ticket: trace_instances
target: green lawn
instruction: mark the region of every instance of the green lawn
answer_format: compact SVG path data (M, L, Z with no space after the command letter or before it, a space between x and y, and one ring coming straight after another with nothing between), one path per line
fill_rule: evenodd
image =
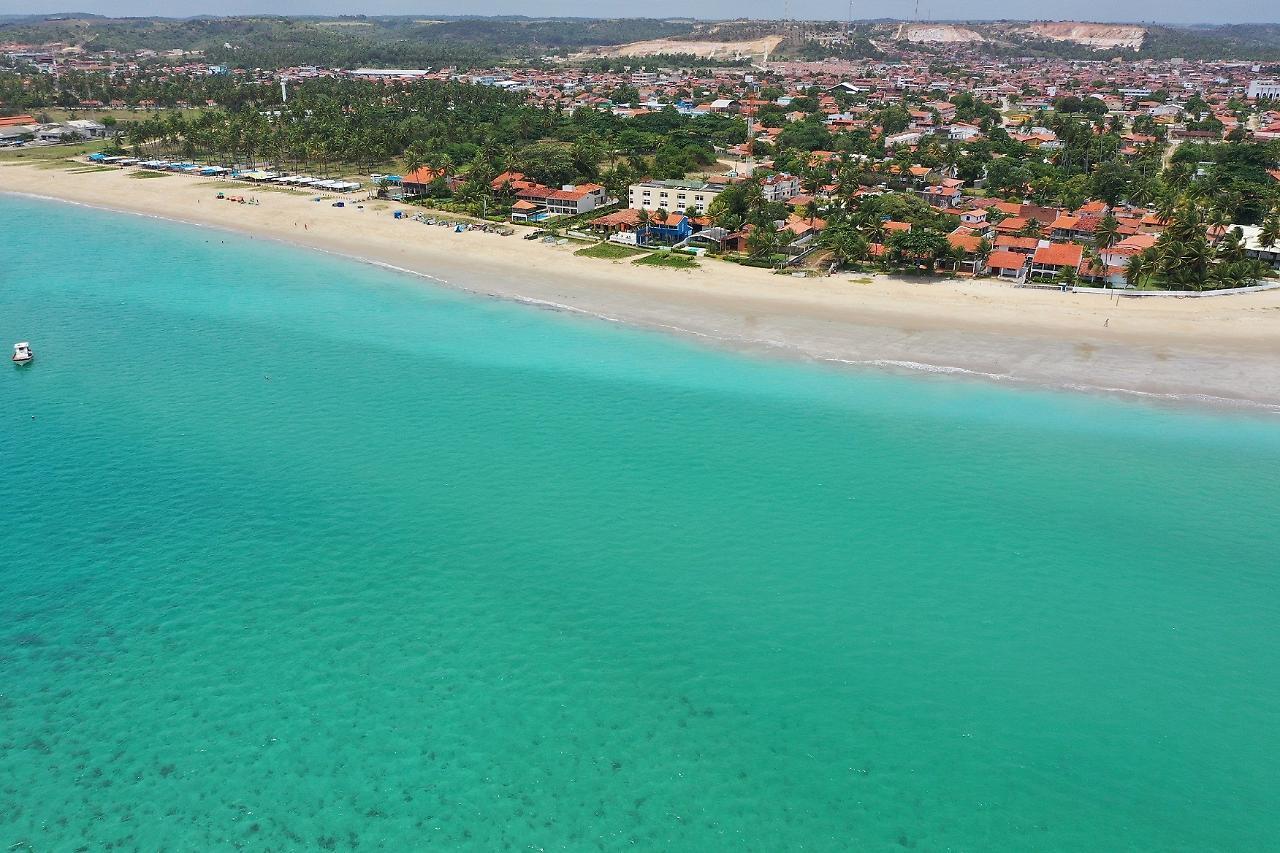
M0 163L11 163L16 164L61 161L73 157L79 157L99 151L108 143L104 140L62 145L34 146L0 151Z
M691 269L700 266L692 256L680 253L664 252L654 252L632 262L638 265L647 265L678 269Z
M603 242L576 251L574 255L609 260L621 260L646 254L643 250L614 243Z
M136 179L166 178L171 176L171 173L142 170L131 172L129 177Z

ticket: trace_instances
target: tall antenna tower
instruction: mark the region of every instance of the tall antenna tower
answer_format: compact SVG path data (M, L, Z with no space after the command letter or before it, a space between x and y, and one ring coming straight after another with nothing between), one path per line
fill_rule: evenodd
M281 78L280 82L282 97L282 103L287 103L287 82L285 78Z
M848 36L852 36L854 29L853 25L854 15L854 0L849 0L848 12L847 31Z

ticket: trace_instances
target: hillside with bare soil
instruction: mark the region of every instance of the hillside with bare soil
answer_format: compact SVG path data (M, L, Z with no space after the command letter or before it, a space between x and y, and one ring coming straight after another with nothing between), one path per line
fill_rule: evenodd
M1031 37L1059 41L1067 41L1100 50L1115 49L1140 49L1148 32L1142 26L1072 22L1034 22L1015 28L1013 32Z
M668 54L690 54L707 59L734 59L766 56L774 52L784 39L783 35L771 35L755 39L731 41L665 39L653 39L597 49L589 52L589 55L607 57L637 57Z
M968 27L945 24L931 24L903 23L897 26L893 39L904 40L915 43L978 43L988 41L980 32Z

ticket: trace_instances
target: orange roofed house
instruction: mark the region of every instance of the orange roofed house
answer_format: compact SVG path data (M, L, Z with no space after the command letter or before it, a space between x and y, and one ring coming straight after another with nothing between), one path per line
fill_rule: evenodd
M1083 246L1073 243L1053 243L1038 247L1032 258L1031 277L1054 278L1068 269L1078 273L1083 257Z
M546 197L546 205L548 212L554 215L579 215L593 210L606 203L606 191L604 187L597 184L586 183L578 185L565 185L559 190L553 190Z
M1002 278L1016 280L1020 279L1027 262L1027 255L1005 250L997 250L991 252L986 259L986 267L988 272Z

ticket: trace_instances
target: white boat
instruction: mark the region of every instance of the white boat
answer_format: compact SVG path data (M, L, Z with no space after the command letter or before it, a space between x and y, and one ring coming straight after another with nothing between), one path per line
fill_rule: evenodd
M34 358L34 354L31 349L29 342L19 342L14 345L14 353L11 360L16 364L25 364L31 362Z

